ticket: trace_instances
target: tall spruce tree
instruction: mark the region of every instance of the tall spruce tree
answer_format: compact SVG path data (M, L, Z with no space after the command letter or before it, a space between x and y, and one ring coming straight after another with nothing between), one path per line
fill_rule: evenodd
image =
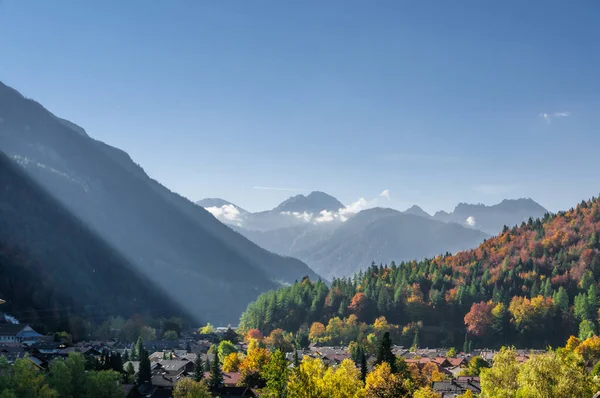
M138 384L141 385L148 383L150 383L152 375L151 374L151 364L149 358L148 352L142 346L142 350L140 354L140 359L138 375Z
M361 348L360 350L359 359L361 375L361 379L364 383L366 381L366 377L368 372L366 355L365 354L364 350Z
M194 363L195 363L195 369L194 373L193 378L194 381L199 382L204 378L204 366L201 355L199 354L198 354L196 359ZM208 357L207 360L208 362Z
M222 386L224 382L221 367L219 362L218 357L215 357L212 363L210 370L210 377L208 381L208 386L212 389L218 388Z
M376 359L376 363L379 364L386 362L390 365L391 372L396 374L397 370L396 363L396 359L392 351L392 343L389 332L385 332L379 345Z

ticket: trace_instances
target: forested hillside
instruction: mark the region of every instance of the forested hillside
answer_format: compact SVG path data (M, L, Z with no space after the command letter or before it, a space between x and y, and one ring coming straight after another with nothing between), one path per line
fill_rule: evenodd
M105 243L27 176L23 170L0 152L0 297L7 301L0 310L8 312L22 321L50 329L70 330L67 324L69 317L76 315L91 321L101 321L112 315L130 316L137 313L156 316L181 314L181 310L159 289L138 271L123 257Z
M396 332L398 343L409 345L416 341L423 346L462 345L467 339L477 346L497 346L508 344L530 347L562 344L572 333L587 337L598 328L598 283L600 279L600 199L594 198L571 210L529 221L513 228L505 227L501 234L484 242L476 249L428 259L384 266L375 264L350 278L334 279L330 288L323 283L304 280L291 286L261 295L257 301L249 305L241 320L241 328L257 328L266 334L276 327L291 331L310 330L311 340L323 342L346 342L365 338L370 328L361 324L389 322L391 330Z

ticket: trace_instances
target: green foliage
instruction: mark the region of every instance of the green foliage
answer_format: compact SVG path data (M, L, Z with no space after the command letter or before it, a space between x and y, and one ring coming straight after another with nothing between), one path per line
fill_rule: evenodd
M202 360L202 356L199 352L195 361L195 369L193 377L192 377L194 381L199 382L203 380L204 378L204 365Z
M461 372L461 375L466 376L480 376L481 370L490 367L489 363L480 356L476 356L471 358L468 364L468 367Z
M94 372L87 375L87 397L92 398L123 398L123 389L120 384L121 374L111 370Z
M289 364L285 357L285 354L280 350L276 350L271 356L270 360L262 370L261 375L265 382L265 391L269 397L283 397L287 383L289 372L288 366Z
M217 388L223 385L224 381L223 380L223 376L221 368L218 360L216 358L212 363L210 369L210 376L208 382L208 386L211 388Z
M151 363L150 363L148 351L142 347L139 366L137 384L142 385L150 382L152 377L151 372Z
M385 332L378 348L376 360L376 364L380 364L384 362L388 363L390 367L392 374L397 372L396 362L396 358L392 351L392 344L389 332Z
M579 328L579 334L578 336L581 341L583 341L595 335L596 331L596 327L595 327L594 323L589 320L585 319L580 323Z
M177 332L172 330L169 330L165 332L162 337L165 340L177 341L179 338L179 336Z
M220 342L220 343L217 350L217 354L220 362L223 363L224 360L229 354L238 352L238 350L232 342L225 340L224 340Z

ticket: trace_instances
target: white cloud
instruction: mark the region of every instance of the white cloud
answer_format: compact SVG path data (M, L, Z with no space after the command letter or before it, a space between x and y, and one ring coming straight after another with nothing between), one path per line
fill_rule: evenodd
M369 200L362 197L355 201L336 211L323 210L316 214L304 212L303 213L286 211L279 213L283 215L293 216L308 223L312 222L316 224L327 223L336 221L345 222L353 215L363 210L377 206L382 198L390 199L390 194L389 189L384 189L376 198Z
M338 213L334 213L330 211L324 210L319 213L319 216L314 219L315 223L321 223L334 221L338 215Z
M471 216L470 216L466 219L465 223L469 226L474 227L476 225L476 221L475 217Z
M313 218L313 214L312 213L304 212L303 213L297 212L284 211L279 214L293 216L298 219L303 220L306 222L310 222Z
M215 216L216 218L231 222L237 222L239 226L241 222L240 211L235 206L230 204L227 204L220 207L215 206L213 207L208 207L204 209L209 212Z
M571 116L571 113L569 112L556 112L554 113L540 113L539 116L543 118L547 123L551 123L551 119L561 117L567 117Z
M286 191L307 191L304 189L290 188L276 187L258 186L254 186L253 189L264 190Z

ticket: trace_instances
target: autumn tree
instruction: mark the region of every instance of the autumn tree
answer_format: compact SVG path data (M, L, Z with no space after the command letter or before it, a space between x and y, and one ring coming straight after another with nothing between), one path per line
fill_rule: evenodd
M384 362L379 365L371 372L367 376L366 380L365 393L366 398L408 398L412 395L410 383L408 380L404 380L392 372L389 363Z
M221 341L218 347L217 354L220 362L223 363L225 359L229 354L233 353L237 353L238 350L233 343L227 340L222 340L224 341Z
M493 320L492 311L495 305L491 302L483 302L472 304L470 311L465 315L464 320L468 333L474 336L481 337L486 335L492 326Z
M232 352L225 357L223 361L222 370L225 372L238 372L240 366L243 361L244 357L242 353L236 353Z
M483 369L480 374L481 398L515 398L519 387L517 379L519 372L516 349L503 347L494 357L492 368Z
M173 398L211 398L212 396L207 385L205 381L198 382L188 378L183 378L178 381L173 391Z

